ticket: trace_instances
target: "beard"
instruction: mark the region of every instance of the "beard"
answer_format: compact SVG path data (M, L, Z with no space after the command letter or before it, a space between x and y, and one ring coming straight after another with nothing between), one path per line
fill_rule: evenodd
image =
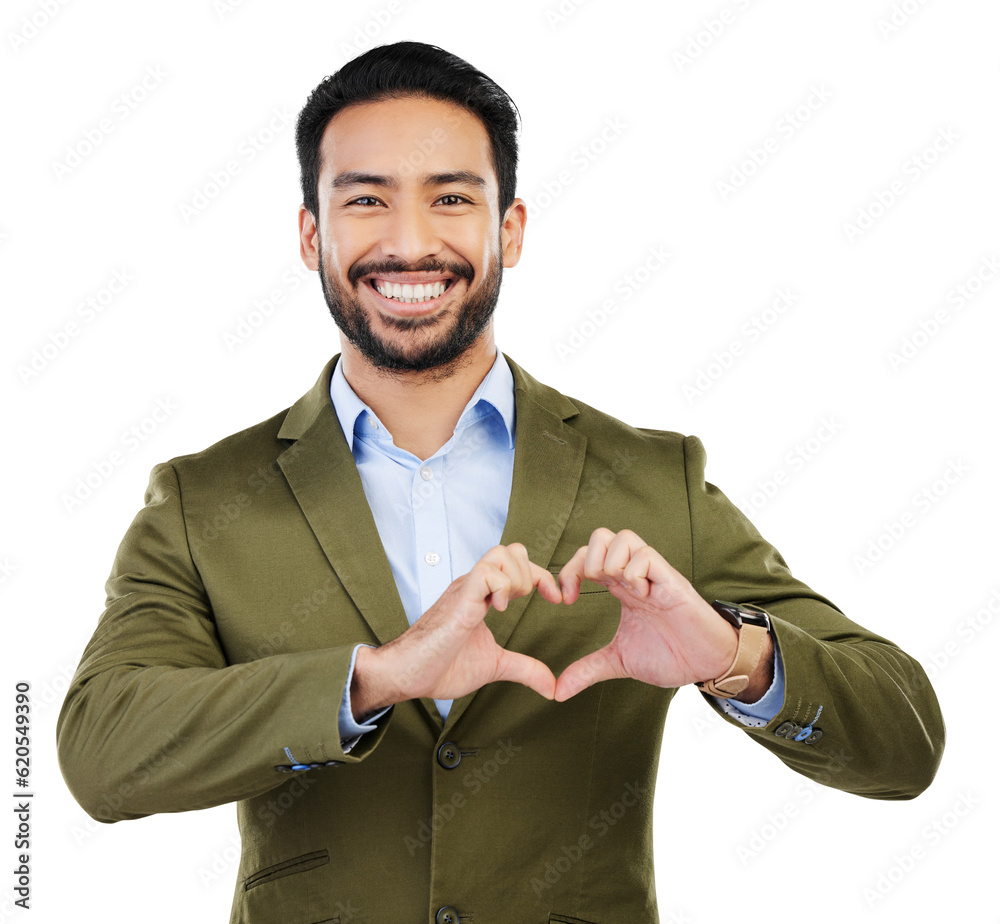
M343 335L377 370L390 373L435 371L434 379L446 377L460 365L462 357L489 325L498 300L502 278L502 258L499 252L492 257L479 290L470 294L450 314L419 317L396 317L379 315L384 324L394 330L414 335L402 344L393 343L373 329L370 318L357 294L345 289L328 269L321 241L319 241L321 286L330 313ZM475 274L470 265L429 259L412 268L397 259L353 265L348 272L348 282L356 288L359 278L380 273L407 272L451 273L470 284Z

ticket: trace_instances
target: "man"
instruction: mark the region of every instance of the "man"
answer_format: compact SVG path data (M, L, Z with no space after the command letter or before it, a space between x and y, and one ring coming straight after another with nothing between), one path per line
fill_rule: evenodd
M59 754L66 780L86 811L104 822L238 801L243 853L231 921L629 922L657 921L652 854L652 801L664 717L677 687L698 682L711 706L794 769L822 783L873 798L912 798L931 783L945 735L936 699L920 666L891 643L860 627L790 574L781 557L704 476L705 454L697 438L630 427L537 382L495 349L492 320L503 270L520 259L527 208L514 194L516 116L506 93L470 65L430 45L400 43L368 51L316 88L299 118L297 141L302 169L301 254L319 278L343 345L312 390L285 412L196 454L155 467L145 502L122 543L108 586L108 606L81 662L59 720ZM722 800L753 797L735 766L732 790L702 796Z

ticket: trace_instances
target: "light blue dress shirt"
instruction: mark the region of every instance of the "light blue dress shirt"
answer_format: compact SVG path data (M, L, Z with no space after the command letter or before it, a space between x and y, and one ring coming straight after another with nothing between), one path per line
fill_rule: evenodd
M486 552L500 542L507 515L513 470L515 427L514 379L509 367L498 350L495 362L463 410L451 438L426 461L396 446L386 427L350 387L338 362L331 379L331 399L355 463L410 626L431 607L454 579L467 573ZM777 714L783 700L783 669L776 649L774 683L762 699L752 705L717 699L728 713L747 725L764 725ZM346 751L388 710L383 710L363 724L354 722L349 695L354 663L352 659L339 716L339 732ZM447 717L452 700L434 700L443 719Z

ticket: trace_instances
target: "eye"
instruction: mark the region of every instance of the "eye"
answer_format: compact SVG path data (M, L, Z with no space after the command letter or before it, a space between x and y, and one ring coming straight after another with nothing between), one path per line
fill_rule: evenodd
M439 198L439 201L450 199L456 201L450 202L445 202L446 205L455 205L468 203L469 200L457 194L447 194Z
M379 201L375 196L360 196L351 200L346 204L351 205L357 204L360 205L365 205L378 203Z

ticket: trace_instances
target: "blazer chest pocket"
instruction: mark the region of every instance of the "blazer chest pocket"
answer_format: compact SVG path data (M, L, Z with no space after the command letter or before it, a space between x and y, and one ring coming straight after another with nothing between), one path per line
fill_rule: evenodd
M586 921L586 920L559 914L551 913L548 918L548 924L596 924L596 922Z
M262 869L247 877L244 883L244 891L249 891L260 885L323 866L329 863L329 855L328 850L324 849L302 855Z
M524 650L543 661L557 674L572 662L604 646L614 637L620 623L621 603L606 587L585 581L577 600L572 604L550 604L541 600L536 604L541 620L525 622L517 627L519 631L534 632Z

